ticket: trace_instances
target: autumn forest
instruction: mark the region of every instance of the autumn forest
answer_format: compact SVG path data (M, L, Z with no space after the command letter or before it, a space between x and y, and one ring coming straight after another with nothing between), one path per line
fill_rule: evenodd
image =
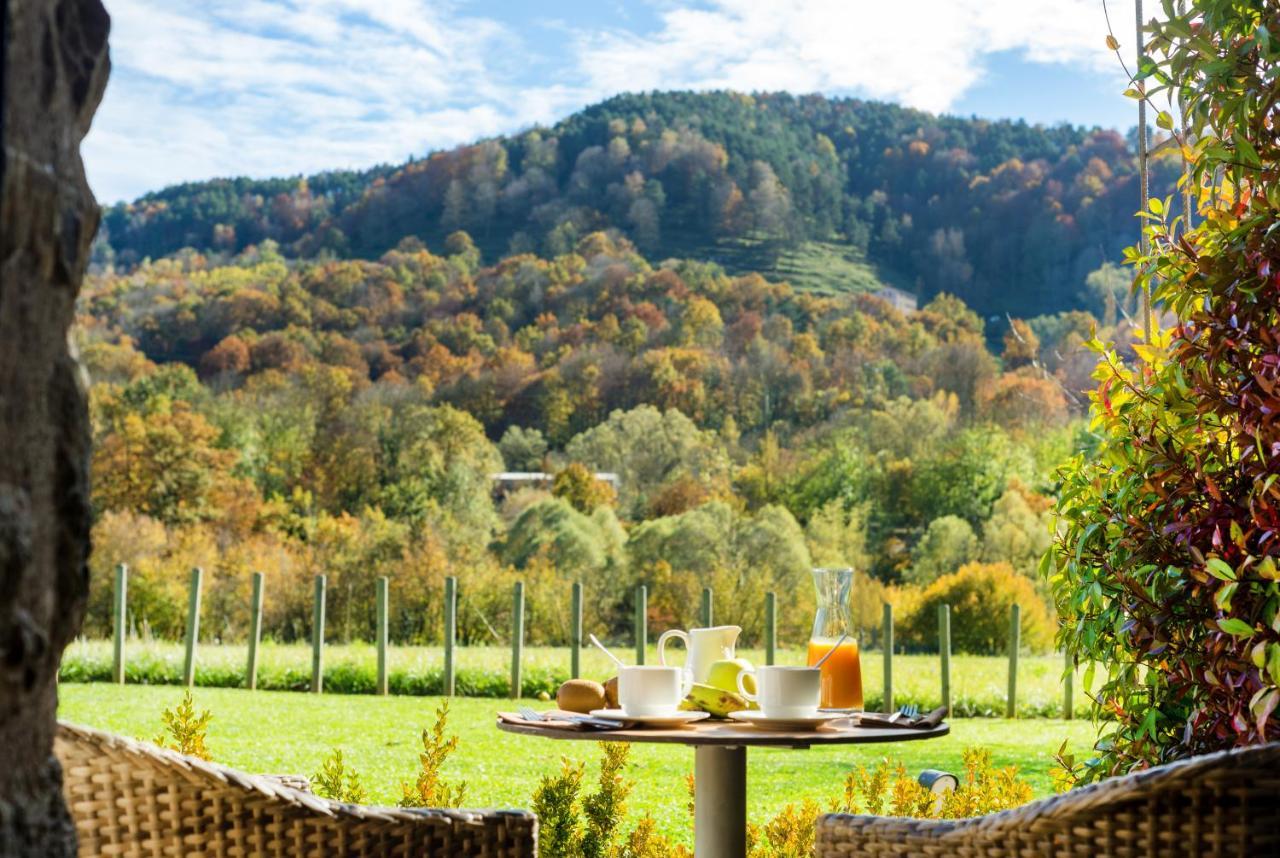
M243 634L250 571L273 577L266 630L281 641L307 636L312 575L329 575L331 635L340 640L370 636L376 576L389 575L396 592L393 639L426 643L440 637L439 592L445 575L458 575L467 604L459 632L464 641L485 643L501 633L512 580L526 581L533 642L564 640L569 583L585 582L592 631L624 635L634 584L648 583L653 623L687 624L703 584L715 586L722 616L758 636L765 590L790 591L779 634L799 639L810 617L809 565L854 564L871 628L883 599L897 604L904 646L928 647L936 603L953 604L957 648L981 653L1001 646L1008 603L1023 604L1025 643L1049 647L1052 611L1034 566L1048 545L1056 464L1093 443L1081 417L1096 358L1091 341L1129 342L1129 282L1114 264L1131 239L1135 170L1130 145L1114 132L933 116L889 105L810 96L670 93L615 98L547 127L365 172L270 180L237 179L176 186L106 210L75 339L93 382L95 548L88 632L107 632L112 565L131 564L131 621L140 634L175 637L181 630L186 568L206 568L206 635L231 641ZM549 472L549 485L498 492L490 476L504 470ZM1156 159L1154 180L1169 185L1175 170ZM617 492L592 474L617 473Z

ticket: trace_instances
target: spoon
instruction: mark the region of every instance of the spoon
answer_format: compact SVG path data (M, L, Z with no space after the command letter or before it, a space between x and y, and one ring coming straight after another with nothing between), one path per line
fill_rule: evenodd
M620 668L628 666L617 657L604 646L593 634L589 634L588 636L591 643L595 646Z
M844 633L830 649L825 655L824 655L812 666L814 669L821 668L824 663L832 656L840 645L849 637L848 633Z

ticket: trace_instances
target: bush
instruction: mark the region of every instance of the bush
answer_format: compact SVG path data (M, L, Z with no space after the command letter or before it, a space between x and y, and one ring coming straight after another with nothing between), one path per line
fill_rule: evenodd
M1275 711L1280 701L1280 511L1276 499L1280 398L1280 249L1275 165L1280 155L1271 90L1280 62L1270 40L1280 27L1277 6L1196 0L1189 10L1149 24L1155 49L1143 72L1150 96L1177 95L1187 129L1183 149L1192 159L1187 194L1203 189L1201 225L1192 231L1157 198L1145 213L1149 243L1125 252L1137 271L1135 287L1178 320L1173 330L1159 330L1150 311L1133 365L1102 344L1092 411L1101 449L1064 467L1060 535L1046 566L1064 623L1062 638L1090 674L1100 664L1108 677L1095 694L1095 715L1110 720L1084 778L1102 777L1223 748L1280 739Z
M952 574L941 577L923 591L918 602L899 625L904 643L921 647L936 648L938 607L943 604L951 605L952 650L960 653L995 654L1007 651L1010 609L1015 603L1021 606L1021 643L1034 652L1047 651L1052 644L1054 628L1048 609L1032 581L1016 573L1008 563L969 563Z

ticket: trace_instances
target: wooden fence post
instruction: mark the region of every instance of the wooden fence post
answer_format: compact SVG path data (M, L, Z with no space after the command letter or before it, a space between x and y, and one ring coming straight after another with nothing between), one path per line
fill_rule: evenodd
M457 578L449 575L445 580L444 623L444 659L443 694L450 697L455 695L455 671L454 652L456 633Z
M1064 720L1071 720L1073 717L1073 689L1075 674L1075 666L1072 658L1070 652L1064 653L1066 671L1064 678L1064 695L1063 716Z
M127 614L127 587L128 569L126 564L118 564L116 568L113 610L114 637L113 648L113 682L120 684L125 683L125 645Z
M264 576L262 572L254 572L252 576L252 584L250 629L246 670L246 687L251 690L256 690L258 662L258 650L261 634L263 599Z
M1010 617L1009 650L1008 691L1006 710L1006 717L1011 719L1016 717L1017 711L1016 701L1017 681L1017 668L1020 643L1020 606L1016 603L1011 606Z
M582 616L583 591L581 582L575 582L572 586L571 605L571 627L570 634L571 656L571 678L575 679L581 676L581 648L583 635Z
M194 567L191 572L190 581L189 604L185 648L184 673L184 684L189 687L194 684L195 664L199 630L199 619L203 570L199 567Z
M388 683L387 654L389 614L389 580L387 576L380 576L377 580L376 587L377 609L377 627L376 631L377 647L377 694L382 695L387 695L389 690Z
M644 665L647 645L647 586L642 584L637 586L636 593L634 624L634 630L636 653L636 665Z
M776 594L771 591L766 593L765 612L765 665L774 665L776 654Z
M883 656L884 704L884 712L889 713L894 712L892 669L892 658L894 642L893 621L893 609L891 604L883 603L883 625L882 634Z
M950 679L951 653L950 605L945 604L939 604L938 609L939 635L939 642L941 666L941 705L947 707L949 714L951 705L951 683Z
M711 627L713 624L713 593L712 588L708 587L702 588L700 621L702 627Z
M513 592L512 643L511 679L510 694L511 699L519 699L522 690L521 673L521 661L524 633L524 582L517 581L514 585Z
M315 576L315 591L314 596L312 641L313 647L311 692L316 693L321 693L323 689L323 650L325 627L325 600L327 580L325 574Z

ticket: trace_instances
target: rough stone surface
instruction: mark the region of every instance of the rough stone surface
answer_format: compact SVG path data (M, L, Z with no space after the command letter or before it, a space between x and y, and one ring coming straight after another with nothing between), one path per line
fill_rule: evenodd
M0 0L7 8L4 23L0 150L0 856L74 856L75 834L61 794L61 771L51 752L56 710L56 671L63 649L79 628L87 595L89 538L88 419L80 371L68 344L67 334L99 211L85 180L79 148L103 92L109 68L107 52L108 17L99 0Z

